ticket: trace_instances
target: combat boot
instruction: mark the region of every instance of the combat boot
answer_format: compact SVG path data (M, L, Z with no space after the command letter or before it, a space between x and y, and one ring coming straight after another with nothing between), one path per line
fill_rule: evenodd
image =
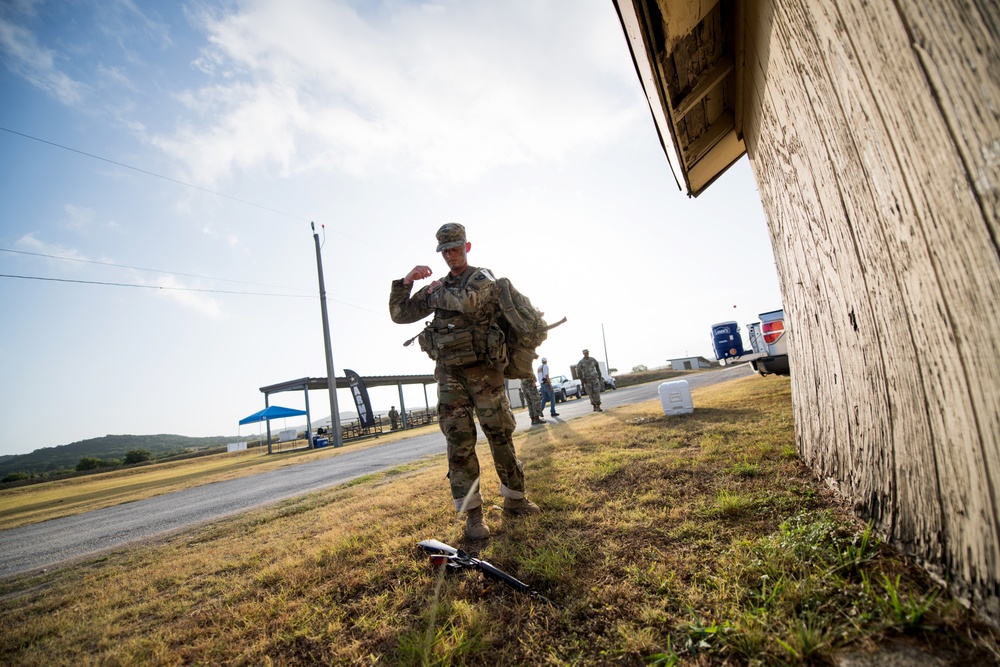
M526 498L517 499L505 498L503 509L507 513L515 515L524 515L537 514L541 512L540 508Z
M490 535L490 530L484 521L482 507L481 506L466 511L466 519L465 534L467 538L476 540L487 539Z

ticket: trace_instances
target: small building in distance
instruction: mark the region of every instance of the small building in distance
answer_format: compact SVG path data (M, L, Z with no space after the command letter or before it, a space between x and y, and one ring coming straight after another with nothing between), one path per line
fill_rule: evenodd
M697 356L693 357L686 357L667 360L672 370L695 370L703 368L709 368L713 366L712 362L702 356Z

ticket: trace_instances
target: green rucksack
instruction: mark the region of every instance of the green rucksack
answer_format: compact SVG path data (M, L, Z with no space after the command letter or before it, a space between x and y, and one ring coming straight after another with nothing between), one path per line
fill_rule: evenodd
M508 362L503 375L508 379L520 379L534 374L534 361L538 356L536 349L547 339L547 331L567 321L565 317L554 324L548 326L543 317L544 313L533 306L528 298L516 290L507 278L498 278L497 283L500 311L497 323L504 333L507 349Z

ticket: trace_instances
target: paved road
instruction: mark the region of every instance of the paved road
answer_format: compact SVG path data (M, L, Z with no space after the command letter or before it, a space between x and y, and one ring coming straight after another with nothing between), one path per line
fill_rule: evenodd
M0 577L10 577L62 564L137 541L162 535L343 483L364 475L388 469L446 451L442 433L435 432L368 448L239 479L208 484L131 503L12 529L0 531ZM602 407L609 408L658 398L659 381L608 392L602 395ZM686 378L692 389L752 374L746 364L737 367L691 375ZM589 400L584 397L556 405L560 417L546 417L553 422L559 422L592 412ZM519 429L532 428L526 410L516 413Z

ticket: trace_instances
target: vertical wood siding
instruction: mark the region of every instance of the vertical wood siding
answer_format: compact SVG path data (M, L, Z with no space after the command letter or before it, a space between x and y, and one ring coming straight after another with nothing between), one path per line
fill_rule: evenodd
M895 544L913 556L997 621L1000 617L1000 263L998 214L1000 178L1000 11L995 3L957 0L874 2L859 0L746 0L743 136L768 218L788 318L797 435L804 460L856 503L856 509Z

